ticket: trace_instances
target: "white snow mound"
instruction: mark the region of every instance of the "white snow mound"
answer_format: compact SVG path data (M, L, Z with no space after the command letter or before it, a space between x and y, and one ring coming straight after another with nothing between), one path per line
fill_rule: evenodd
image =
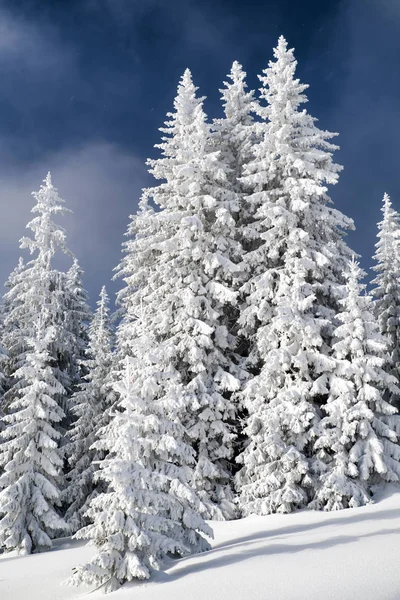
M250 517L237 521L213 523L215 534L212 550L203 554L169 562L164 573L156 573L150 582L127 585L106 597L115 600L252 600L400 600L400 575L399 560L400 538L400 486L391 485L386 488L374 505L332 513L307 511L286 515L273 515L266 517ZM95 550L81 542L65 538L56 541L53 550L42 554L19 557L12 554L0 555L0 600L68 600L88 598L92 600L105 599L104 595L98 591L88 595L89 588L72 588L60 584L70 576L71 568L88 559Z

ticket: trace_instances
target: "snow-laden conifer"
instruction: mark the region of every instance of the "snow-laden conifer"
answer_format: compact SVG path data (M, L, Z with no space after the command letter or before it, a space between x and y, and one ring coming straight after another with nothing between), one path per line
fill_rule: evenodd
M92 314L88 302L88 295L83 285L83 271L79 265L78 260L74 257L72 265L66 274L62 274L63 281L65 322L65 327L69 340L63 358L65 364L64 369L68 378L68 388L71 394L80 383L82 378L86 373L84 361L88 344L88 328L92 318ZM73 403L70 408L73 409Z
M112 385L112 372L113 358L112 354L113 340L113 333L110 323L108 294L103 286L89 330L89 342L86 352L86 358L83 366L87 373L78 390L72 397L73 413L77 419L73 424L68 434L69 443L65 446L64 450L69 466L69 471L67 475L67 485L64 491L64 499L68 506L65 517L74 532L88 522L85 516L86 511L90 502L103 488L94 482L93 475L98 468L99 461L104 457L104 453L93 446L99 439L99 432L110 421L110 409L115 400L115 395Z
M326 401L328 377L335 363L329 356L333 324L342 292L343 270L351 254L343 239L343 230L352 228L352 221L331 207L326 184L336 184L341 167L333 162L332 155L336 147L328 141L335 135L317 128L314 120L301 105L307 101L303 91L308 87L295 78L296 61L284 38L280 38L274 53L275 58L261 76L261 99L267 102L257 110L262 120L262 139L254 148L254 159L247 164L243 181L254 190L247 198L251 220L243 230L247 252L244 258L247 280L242 289L243 307L240 322L242 335L251 341L247 367L255 376L247 385L243 397L249 416L246 431L250 442L239 459L243 467L238 476L240 504L244 513L258 512L263 514L278 511L286 512L306 505L312 494L313 480L319 467L313 455L313 442L319 417L319 405Z
M18 390L23 383L15 373L23 365L28 347L27 340L31 338L34 324L41 309L45 307L48 321L43 325L55 327L57 332L48 351L52 357L52 363L54 374L64 390L63 395L57 399L64 412L68 409L68 396L75 382L73 379L76 373L80 350L73 327L76 321L76 286L70 271L67 275L54 267L54 256L58 250L74 259L66 244L66 235L64 230L55 222L54 218L69 212L53 184L49 172L39 191L33 193L36 203L32 210L35 215L26 227L32 232L32 237L24 237L21 241L21 248L28 250L33 257L25 264L21 261L10 277L8 283L9 289L4 298L4 330L3 343L9 355L7 373L8 381L5 399L7 406L18 394Z
M28 350L24 363L16 372L16 377L23 382L3 419L6 426L0 434L0 465L3 470L0 480L0 548L7 551L15 550L23 554L46 549L51 547L51 538L65 531L67 526L59 514L60 498L59 487L63 461L58 447L60 434L54 427L63 419L64 415L55 398L63 395L64 391L53 374L52 357L47 350L54 340L56 329L50 325L46 312L46 307L43 307L32 327L32 338L27 338Z
M212 147L202 99L198 97L188 69L182 77L174 104L175 109L163 129L162 158L149 161L152 174L163 183L144 192L139 213L132 220L128 234L136 236L125 245L126 255L119 269L127 285L121 296L125 312L122 330L128 352L137 359L138 377L142 369L140 361L150 361L153 354L161 358L160 370L168 375L165 381L161 378L157 385L157 394L160 399L166 395L170 377L176 378L182 405L180 416L183 425L190 435L197 455L191 482L208 508L206 516L220 518L232 515L232 493L230 485L230 462L233 456L233 428L236 411L230 395L239 387L239 372L234 354L235 340L229 330L228 307L236 302L235 281L241 248L236 239L235 216L239 208L237 195L226 184L226 175L218 154ZM145 355L136 329L147 327L144 339L148 338L154 345ZM152 210L152 202L161 210Z
M394 210L389 195L385 193L383 199L383 205L382 209L383 217L382 221L378 223L378 241L376 245L376 252L374 257L376 264L372 269L378 274L372 283L374 285L373 294L375 298L375 314L378 320L381 334L388 339L389 366L393 375L400 381L400 220L398 212ZM398 404L399 398L392 397L390 401Z
M97 553L91 561L76 568L70 583L102 586L105 591L112 591L127 581L148 579L153 569L160 568L162 559L168 554L186 554L193 551L201 551L209 547L202 534L212 535L212 531L200 517L201 503L194 490L190 487L191 467L195 459L186 431L180 422L182 410L186 410L182 385L175 371L165 371L162 353L154 350L154 340L150 340L145 327L140 338L147 362L126 358L123 378L118 387L120 402L110 422L101 433L101 446L108 454L102 462L98 477L107 484L107 492L100 494L92 500L88 514L93 523L79 531L75 537L91 540L97 546Z
M385 338L379 333L379 328L373 312L372 298L364 292L365 286L359 282L363 273L356 262L352 262L347 275L347 293L342 301L343 309L338 316L340 323L335 332L334 356L336 365L330 379L330 392L327 404L323 408L327 415L319 425L319 437L315 445L317 450L324 454L327 468L321 479L321 485L313 503L314 507L335 510L363 505L369 502L371 484L381 481L397 481L400 475L400 449L396 432L400 419L395 408L385 400L386 390L391 394L399 392L396 378L385 370L387 359L387 347Z

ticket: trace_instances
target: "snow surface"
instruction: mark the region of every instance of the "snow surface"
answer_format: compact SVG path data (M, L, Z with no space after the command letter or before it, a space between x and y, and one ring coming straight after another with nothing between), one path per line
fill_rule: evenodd
M215 534L212 550L204 554L169 562L165 572L155 574L150 582L126 585L118 591L107 596L111 600L213 600L398 600L400 596L399 550L400 546L400 485L386 487L375 505L329 513L305 511L287 515L253 516L237 521L213 523ZM94 550L81 542L64 538L55 542L54 550L41 554L20 557L10 554L0 556L0 600L70 600L87 597L92 600L105 599L104 595L98 591L88 595L89 589L68 587L60 585L70 574L73 567L90 557Z

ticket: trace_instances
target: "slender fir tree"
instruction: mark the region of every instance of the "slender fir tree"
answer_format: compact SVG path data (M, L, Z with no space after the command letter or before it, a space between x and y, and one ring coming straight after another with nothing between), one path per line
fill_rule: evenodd
M400 384L400 220L398 212L394 210L389 196L385 193L383 199L383 219L378 225L378 241L376 245L376 253L374 257L376 264L372 269L378 274L372 282L375 286L373 292L375 299L375 314L378 320L381 334L388 340L389 366L392 373ZM399 398L392 396L389 400L399 407Z
M63 282L65 298L64 305L65 303L66 328L70 337L70 343L64 356L65 366L65 370L68 376L70 393L74 392L84 376L87 372L84 364L89 337L88 333L92 315L88 302L88 295L83 285L83 272L76 258L74 257L72 266L65 275L63 274L64 281Z
M340 324L335 333L334 355L336 366L331 376L329 399L323 410L328 414L321 422L316 448L324 453L328 468L321 478L321 485L313 503L314 507L335 510L363 505L370 501L371 484L381 481L398 481L400 474L400 448L396 432L399 428L399 417L396 409L385 400L387 390L390 395L399 392L397 379L385 370L387 362L387 341L379 332L379 328L373 312L372 298L364 293L365 285L360 284L360 278L364 275L357 263L353 262L347 275L347 293L342 302L344 308L338 316Z
M39 191L33 193L36 203L31 211L36 215L26 226L33 233L32 237L24 237L21 241L21 248L28 250L33 257L26 265L21 261L8 280L8 290L4 298L4 326L3 343L9 355L5 399L6 406L12 403L24 382L15 374L24 364L28 347L27 340L32 338L32 331L36 318L44 305L50 324L58 329L51 346L48 350L52 357L54 373L64 391L58 401L66 417L61 429L69 422L69 414L68 397L77 381L81 348L81 341L76 329L77 320L87 318L79 312L83 306L79 295L85 294L77 279L79 269L76 262L67 274L54 268L54 257L58 250L74 259L66 244L66 233L53 219L58 216L69 212L53 184L49 173Z
M260 127L264 137L255 147L253 160L247 164L243 181L253 189L246 199L250 210L250 221L243 229L247 252L244 259L247 280L242 289L243 306L240 321L242 335L251 342L246 366L253 375L244 392L243 399L249 414L246 430L249 442L239 459L243 466L237 477L240 505L244 514L252 513L287 512L307 505L320 467L312 449L320 416L320 405L327 400L327 382L335 361L330 357L333 325L343 290L343 270L352 254L343 240L343 231L352 227L352 221L330 206L326 184L336 184L341 167L333 162L332 155L336 147L329 140L335 135L318 129L313 118L300 106L307 100L303 92L308 87L295 78L296 61L284 38L280 36L274 59L261 77L261 100L267 102L257 110L264 123Z
M77 419L68 433L69 443L64 447L69 466L69 471L67 475L67 484L64 494L64 500L68 505L65 516L73 531L77 530L87 524L86 512L91 501L104 488L94 481L94 473L98 468L98 464L104 457L104 453L95 446L99 439L99 431L108 424L110 417L110 410L116 399L112 384L112 372L113 358L112 354L113 340L113 332L110 324L109 307L109 299L104 285L89 329L89 342L86 352L86 358L83 366L87 373L78 390L72 398L73 412Z

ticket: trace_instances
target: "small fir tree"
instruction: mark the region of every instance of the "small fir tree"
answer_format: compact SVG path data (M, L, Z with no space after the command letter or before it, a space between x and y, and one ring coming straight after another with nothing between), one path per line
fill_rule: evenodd
M103 488L100 482L94 483L94 473L98 468L99 461L104 458L104 452L96 448L96 444L99 440L99 431L108 424L110 417L110 410L116 399L112 384L112 374L113 358L112 354L113 340L113 334L110 323L109 308L109 299L104 285L89 329L89 342L84 363L84 368L88 373L72 398L73 412L77 418L68 434L69 443L65 446L65 454L68 460L69 470L67 477L67 485L63 495L65 502L69 505L66 511L65 517L74 532L87 524L86 512L91 501Z
M338 316L340 324L335 333L334 356L336 363L330 382L330 394L324 410L328 415L320 422L319 438L315 446L324 456L327 468L321 479L321 485L313 503L314 507L335 510L363 505L369 502L371 485L380 481L398 481L400 474L400 449L395 429L399 428L399 417L395 408L385 400L385 396L399 392L396 378L385 370L387 359L386 339L381 336L375 316L371 297L364 293L365 286L359 282L363 274L357 263L353 261L347 276L347 293L342 301L343 309Z
M387 339L389 356L389 367L399 384L400 380L400 220L398 212L394 210L389 196L385 192L382 206L383 218L378 225L378 241L376 245L376 253L374 257L376 264L372 269L378 274L372 282L374 286L373 293L375 300L375 314L378 319L380 332ZM399 398L392 396L389 400L399 408Z
M44 327L51 326L56 328L57 332L48 351L51 356L54 373L64 391L57 400L66 416L64 422L58 426L62 432L68 423L68 396L76 383L76 376L78 369L80 342L76 335L77 305L81 308L80 300L77 299L77 279L72 276L78 268L76 262L68 275L54 268L54 257L58 250L73 258L66 245L66 233L53 219L57 216L68 212L64 204L52 182L49 172L39 191L33 193L36 203L32 210L35 216L26 227L32 231L32 237L24 237L21 241L21 248L28 250L33 257L25 266L22 260L10 277L8 284L9 290L5 296L4 313L5 328L3 338L5 347L9 355L7 374L7 389L5 397L6 405L11 404L18 395L18 391L25 383L15 375L20 367L24 365L28 346L27 340L32 338L32 331L38 314L45 306L48 320Z

